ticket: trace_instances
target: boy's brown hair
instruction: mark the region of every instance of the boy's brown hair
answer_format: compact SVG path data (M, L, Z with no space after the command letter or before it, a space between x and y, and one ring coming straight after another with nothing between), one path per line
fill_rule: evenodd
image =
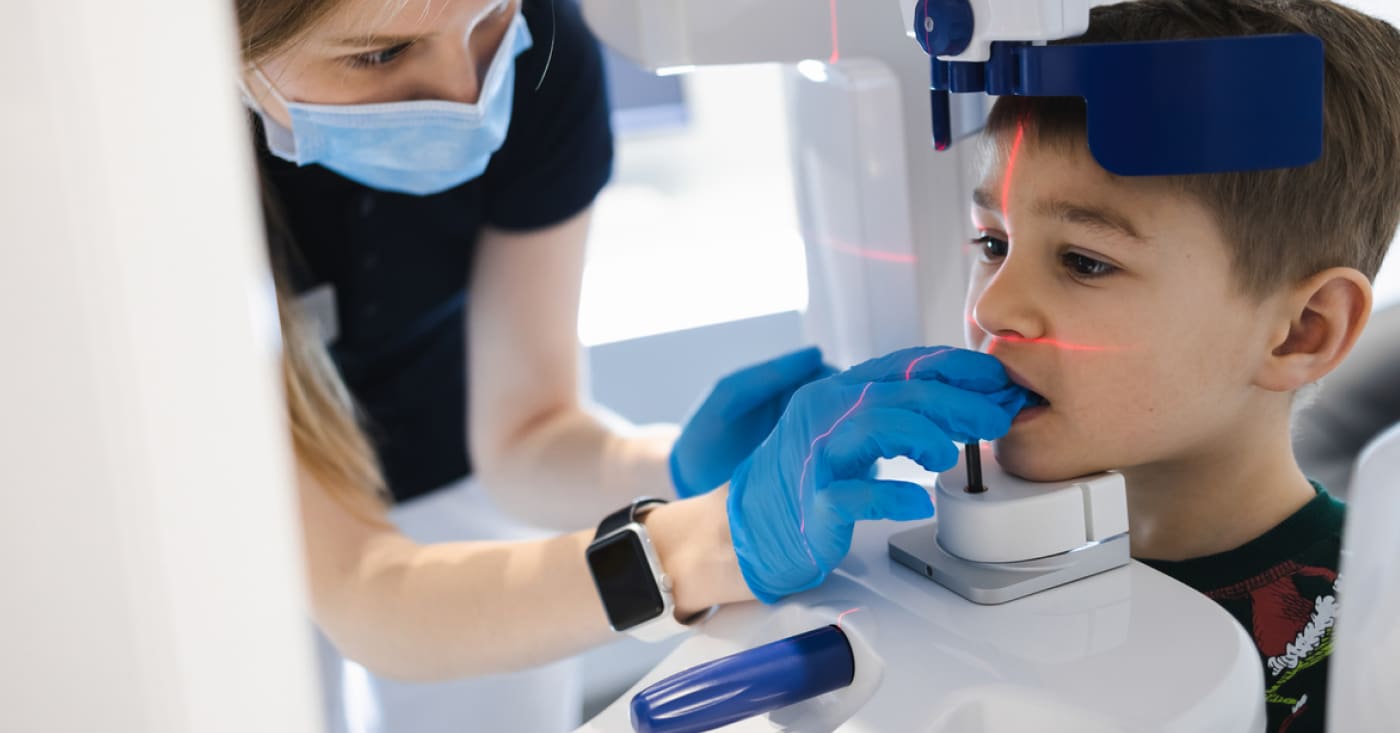
M1231 247L1236 273L1247 292L1260 296L1334 266L1354 267L1373 280L1400 221L1400 32L1385 22L1327 0L1140 0L1093 9L1088 34L1062 43L1172 40L1243 35L1306 33L1319 37L1325 46L1324 143L1320 160L1300 168L1231 173L1176 176L1161 180L1204 203L1213 213ZM1028 137L1040 144L1083 146L1085 138L1085 102L1076 98L1001 97L993 107L985 133L990 141L1004 140L1024 123Z

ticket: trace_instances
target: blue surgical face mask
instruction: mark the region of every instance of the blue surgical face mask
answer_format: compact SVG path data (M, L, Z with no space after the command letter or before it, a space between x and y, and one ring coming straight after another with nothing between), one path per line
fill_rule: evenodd
M322 105L286 101L256 66L253 73L288 111L293 126L290 131L247 99L247 103L261 117L270 152L297 165L319 164L347 178L379 190L424 195L445 191L482 175L494 153L503 145L510 122L517 57L532 46L532 38L522 15L518 11L489 66L476 104L429 100L355 105Z

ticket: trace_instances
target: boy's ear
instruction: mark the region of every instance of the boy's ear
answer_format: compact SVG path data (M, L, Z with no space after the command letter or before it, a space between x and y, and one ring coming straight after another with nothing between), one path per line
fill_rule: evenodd
M1280 322L1273 336L1272 349L1255 381L1256 385L1272 391L1291 391L1317 381L1337 367L1351 350L1369 318L1373 297L1370 282L1362 273L1352 268L1336 267L1320 272L1292 288L1281 301Z

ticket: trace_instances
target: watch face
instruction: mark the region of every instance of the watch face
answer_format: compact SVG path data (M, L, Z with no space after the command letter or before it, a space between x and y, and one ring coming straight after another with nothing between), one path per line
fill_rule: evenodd
M645 554L640 537L635 532L623 531L605 538L588 549L587 559L611 625L615 630L623 631L655 618L664 611L665 606Z

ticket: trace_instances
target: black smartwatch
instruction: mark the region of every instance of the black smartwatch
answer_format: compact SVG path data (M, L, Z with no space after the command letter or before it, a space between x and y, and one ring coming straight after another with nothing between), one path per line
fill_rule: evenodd
M612 629L645 641L660 641L686 630L687 626L674 618L675 608L671 581L661 566L657 552L641 519L646 512L666 502L661 499L643 497L603 519L586 552L586 559Z

